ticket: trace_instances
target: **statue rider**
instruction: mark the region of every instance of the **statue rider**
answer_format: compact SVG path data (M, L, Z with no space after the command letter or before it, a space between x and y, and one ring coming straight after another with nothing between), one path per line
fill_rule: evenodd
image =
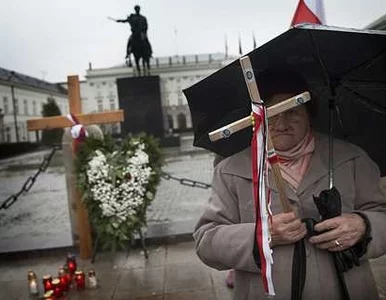
M146 17L140 14L140 7L139 5L135 5L134 10L135 10L135 14L130 14L127 18L127 19L116 20L116 22L123 23L129 23L131 27L131 31L132 33L129 38L127 43L126 58L126 59L129 58L131 52L132 46L132 41L135 37L136 38L144 42L147 46L151 48L149 41L147 37L147 32L148 26Z

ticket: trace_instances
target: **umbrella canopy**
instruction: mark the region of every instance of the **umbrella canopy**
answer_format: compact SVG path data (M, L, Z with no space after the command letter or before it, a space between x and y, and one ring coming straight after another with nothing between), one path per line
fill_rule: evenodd
M336 102L334 132L334 136L345 139L363 148L380 167L382 175L386 175L386 146L385 140L386 116L386 32L379 31L346 29L312 24L307 24L292 28L264 45L247 54L250 57L260 91L264 90L263 81L259 82L259 76L268 70L284 68L293 70L301 74L307 82L317 107L317 113L312 120L313 126L317 131L329 133L328 113L328 102L333 97ZM250 101L239 60L236 60L198 83L184 90L190 108L195 137L193 145L205 148L223 156L229 156L249 146L252 135L252 129L248 128L231 135L230 138L213 142L209 140L208 133L223 126L249 115L251 111Z

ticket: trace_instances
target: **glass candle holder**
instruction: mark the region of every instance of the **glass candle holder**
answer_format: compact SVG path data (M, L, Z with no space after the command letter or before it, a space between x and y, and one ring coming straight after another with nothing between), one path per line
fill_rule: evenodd
M69 288L72 286L73 275L69 272L67 264L66 263L63 267L65 272L66 272L67 280Z
M32 270L29 270L28 273L27 277L28 279L28 290L30 295L37 295L39 292L38 283L36 275Z
M74 274L77 269L77 263L74 255L70 253L69 252L67 256L66 263L68 268L68 272L72 275Z
M76 288L79 290L85 289L85 275L83 271L76 271L74 281L75 279Z
M62 288L61 287L61 283L59 279L57 278L52 281L53 289L53 296L58 298L62 296L63 294Z
M44 291L45 293L49 291L50 289L51 291L53 287L52 284L52 279L51 275L44 275L42 280Z
M50 291L45 292L45 295L44 293L43 299L48 300L55 300L54 291L52 290L48 290Z
M63 267L60 267L58 273L58 277L60 281L62 290L64 291L68 291L69 289L69 283L66 271L65 270Z
M88 275L88 287L92 289L93 289L97 288L98 284L95 270L94 269L90 269L92 270L89 270Z

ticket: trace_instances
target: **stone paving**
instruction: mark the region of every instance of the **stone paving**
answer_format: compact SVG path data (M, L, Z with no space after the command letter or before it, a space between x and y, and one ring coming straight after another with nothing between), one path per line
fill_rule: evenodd
M72 241L67 200L67 195L64 170L59 153L46 172L40 174L31 190L27 193L20 196L20 200L5 211L0 211L0 253L6 252L64 247L73 245ZM147 236L151 237L163 235L171 235L191 233L198 218L201 213L210 194L210 189L194 188L182 185L178 181L162 179L155 198L148 212L148 225ZM28 154L19 158L0 161L0 202L4 201L8 196L18 192L28 177L34 175L45 154L49 152L45 151L32 154ZM179 155L177 151L167 153L165 161L164 171L174 176L210 183L213 167L212 168L213 155L206 152Z
M194 247L191 237L192 229L210 194L210 190L182 186L178 182L162 180L155 200L148 214L149 226L147 236L167 235L173 238L161 240L162 244L150 243L149 250L150 257L146 260L141 249L133 249L129 254L122 252L114 253L98 253L95 264L88 261L78 261L81 268L86 271L91 267L96 269L100 282L100 287L96 290L87 290L80 292L72 291L61 299L166 299L209 299L224 300L231 299L232 291L226 288L224 283L226 272L210 269L200 262L194 252ZM68 219L64 175L60 165L51 167L40 176L37 183L24 199L5 212L0 213L0 300L10 300L34 299L27 294L26 276L28 269L33 269L40 278L47 273L55 275L59 266L63 264L66 252L72 244ZM202 152L198 154L173 155L168 157L164 170L178 177L184 177L210 183L213 155ZM0 161L0 200L19 189L28 176L34 174L36 168L24 168L21 163L9 161ZM386 300L386 255L371 262L382 300ZM6 254L1 253L30 249L52 248L53 244L58 249ZM26 156L29 165L39 164L41 160L35 156ZM187 237L191 241L181 242L181 236Z
M96 290L87 289L83 291L70 290L69 294L59 299L84 300L106 300L110 299L121 300L191 300L195 299L216 300L230 300L233 292L225 286L226 271L217 271L203 265L198 259L194 252L193 242L182 242L182 243L149 246L149 258L146 260L141 250L135 249L128 254L120 252L115 254L107 253L100 253L93 265L88 261L78 261L79 268L85 271L91 268L95 269L100 285ZM48 253L43 257L16 258L0 261L0 300L30 300L39 298L29 296L27 288L27 270L32 268L39 278L39 284L43 275L48 274L55 275L59 266L63 264L66 255L65 250ZM42 286L39 287L42 295Z
M232 300L232 291L225 286L226 271L218 271L210 268L201 263L194 252L194 243L190 242L167 242L161 245L153 245L149 247L149 258L146 260L141 249L133 249L129 254L121 252L113 254L109 253L99 253L93 265L89 260L82 261L78 260L79 269L86 271L92 268L96 270L100 285L97 290L88 289L81 291L72 290L66 295L59 299L84 300L191 300L195 299L214 300ZM29 296L27 288L27 271L32 268L40 279L46 274L55 275L58 269L64 262L66 251L61 250L37 254L33 252L26 256L15 255L6 259L0 256L0 300L30 300L39 298ZM381 300L386 300L386 255L372 262L373 270L378 284ZM42 286L40 288L42 294Z

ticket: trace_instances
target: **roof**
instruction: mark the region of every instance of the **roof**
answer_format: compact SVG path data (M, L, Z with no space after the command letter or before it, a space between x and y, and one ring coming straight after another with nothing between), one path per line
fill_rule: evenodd
M365 29L371 29L382 30L386 30L386 14L384 14L384 15L380 17L376 20L370 24L365 27Z
M232 58L232 56L229 56L224 53L209 53L207 54L200 54L176 55L172 56L154 57L150 57L150 66L155 67L168 65L174 65L172 66L181 65L205 64L209 63L223 61ZM127 64L121 64L112 67L125 67Z
M52 92L60 94L67 95L67 90L58 84L54 83L50 83L46 81L42 80L26 75L13 71L8 70L0 67L0 81L10 85L12 84L20 86L29 87L49 92Z

